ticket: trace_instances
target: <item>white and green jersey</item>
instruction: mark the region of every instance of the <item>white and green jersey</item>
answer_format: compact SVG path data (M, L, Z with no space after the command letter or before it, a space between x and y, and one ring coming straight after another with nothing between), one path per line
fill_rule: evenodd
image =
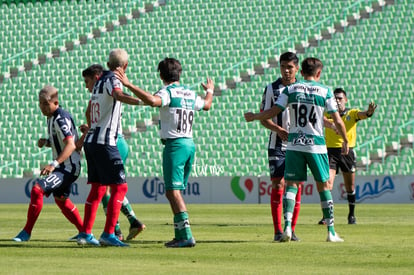
M184 86L176 84L171 84L163 88L154 94L162 99L162 104L160 108L160 135L161 139L172 139L185 137L186 138L192 138L192 127L194 120L194 112L200 110L204 107L204 101L201 97L197 96L196 92L191 90Z
M332 113L337 111L337 104L330 88L314 81L302 80L285 88L283 92L278 98L275 104L284 109L289 106L290 126L288 140L287 150L297 151L322 154L327 152L324 135L324 123L323 119L326 108L327 113Z

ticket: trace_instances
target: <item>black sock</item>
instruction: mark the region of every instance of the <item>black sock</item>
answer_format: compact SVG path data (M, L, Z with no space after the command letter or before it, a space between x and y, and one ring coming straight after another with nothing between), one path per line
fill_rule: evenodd
M355 200L356 198L355 191L351 193L349 193L347 194L347 198L349 206L349 215L347 216L355 216L354 212L355 208Z

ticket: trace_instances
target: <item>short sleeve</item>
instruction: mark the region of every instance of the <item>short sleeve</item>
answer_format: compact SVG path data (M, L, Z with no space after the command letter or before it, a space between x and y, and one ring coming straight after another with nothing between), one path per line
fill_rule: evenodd
M169 92L165 89L162 89L160 90L153 95L155 96L159 96L161 98L162 102L161 107L167 106L169 105L171 101L171 97Z
M204 107L204 103L205 105L204 99L203 99L199 96L197 96L195 101L195 105L194 109L197 111L202 110Z
M326 110L328 114L332 113L337 112L337 103L335 97L334 97L332 92L329 88L327 94L326 98L326 102L325 104Z
M56 122L58 126L60 131L57 131L61 139L64 140L69 137L72 137L73 135L72 131L71 130L70 123L69 119L65 118L66 117L61 117L56 120Z
M289 87L286 87L283 91L278 97L275 103L275 105L276 105L283 110L285 110L288 104L289 94L289 90L288 92Z

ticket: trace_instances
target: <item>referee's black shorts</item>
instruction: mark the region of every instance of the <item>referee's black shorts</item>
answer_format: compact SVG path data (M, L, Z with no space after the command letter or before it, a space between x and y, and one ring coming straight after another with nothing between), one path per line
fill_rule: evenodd
M349 173L355 173L356 169L356 155L353 149L354 148L349 148L349 153L346 155L342 155L341 152L341 148L327 148L328 152L329 162L329 168L332 170L336 170L338 174L339 168L340 168L342 172Z

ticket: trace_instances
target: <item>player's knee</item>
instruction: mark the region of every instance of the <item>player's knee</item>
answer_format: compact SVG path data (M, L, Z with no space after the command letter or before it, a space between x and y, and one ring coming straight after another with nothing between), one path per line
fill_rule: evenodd
M283 179L283 177L279 177L277 178L273 178L272 181L272 188L277 190L281 190L285 187L285 183Z

